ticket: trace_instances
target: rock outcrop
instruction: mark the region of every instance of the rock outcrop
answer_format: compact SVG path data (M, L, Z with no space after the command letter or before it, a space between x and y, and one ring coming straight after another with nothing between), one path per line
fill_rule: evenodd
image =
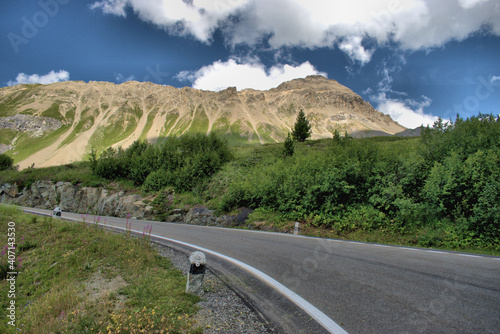
M37 181L27 188L20 190L17 185L7 183L0 185L0 203L17 205L51 210L58 206L62 211L103 216L112 216L124 218L129 217L136 219L155 219L155 208L150 205L151 197L146 198L138 194L127 194L123 191L112 191L102 188L76 186L68 182ZM253 210L245 208L240 209L238 214L218 216L213 211L206 208L196 207L189 209L173 209L170 216L165 219L169 222L177 222L197 225L226 227L242 225Z
M56 130L60 128L62 125L61 121L50 117L33 116L29 115L17 114L16 115L7 117L0 117L0 129L11 129L16 130L22 132L27 132L42 133L46 131Z
M81 187L75 186L68 182L63 182L39 181L34 183L27 189L20 191L16 185L4 184L0 186L0 202L4 203L51 210L58 206L64 211L86 214L91 214L107 216L126 217L129 215L134 218L140 219L144 218L149 219L153 217L153 207L143 202L143 198L137 194L127 195L123 191L111 192L106 189L89 187Z

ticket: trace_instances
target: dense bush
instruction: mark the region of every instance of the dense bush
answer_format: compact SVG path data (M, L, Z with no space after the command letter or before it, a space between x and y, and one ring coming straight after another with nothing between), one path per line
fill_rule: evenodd
M382 140L376 139L348 140L334 135L329 152L312 150L286 159L269 158L254 165L242 165L238 176L230 181L219 202L219 210L226 211L239 206L247 206L280 213L283 218L289 220L303 220L340 231L346 231L358 229L368 231L375 228L387 228L405 233L428 229L429 233L419 238L420 245L447 246L451 247L469 245L500 245L500 161L500 124L498 118L487 114L465 120L459 118L454 122L444 123L441 119L431 127L423 128L421 140ZM432 235L436 228L445 234Z
M0 171L12 169L14 168L14 164L13 166L14 161L11 157L5 154L0 154Z
M293 156L293 155L295 151L295 144L291 134L289 132L286 139L285 138L283 153L284 156Z
M95 173L106 178L123 178L132 180L146 191L158 191L170 186L177 191L194 191L195 195L209 202L220 211L228 211L244 206L256 209L260 212L270 212L284 220L298 220L341 233L380 230L411 236L417 245L459 248L471 246L500 248L500 135L500 119L491 115L480 115L464 120L458 117L455 122L438 121L431 127L422 128L422 138L406 138L388 137L355 139L335 133L332 139L299 143L294 148L295 153L284 158L283 144L238 148L237 158L228 164L231 154L226 143L213 135L207 136L199 135L165 139L163 144L156 146L138 141L126 150L108 149L92 165Z
M111 179L119 178L132 180L137 185L142 185L145 191L157 191L168 185L179 191L185 191L190 190L196 185L219 170L223 164L231 159L231 153L226 142L213 134L205 135L199 134L195 135L186 135L179 138L168 138L160 145L156 146L146 142L136 141L126 150L109 148L99 158L95 158L92 167L94 173L104 178Z

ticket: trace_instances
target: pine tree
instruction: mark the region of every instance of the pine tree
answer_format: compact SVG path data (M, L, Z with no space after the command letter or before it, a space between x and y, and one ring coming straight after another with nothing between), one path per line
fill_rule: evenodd
M301 109L298 114L292 135L294 139L300 142L304 142L306 139L310 137L312 133L311 130L311 126L309 122L306 118L304 113L302 109Z

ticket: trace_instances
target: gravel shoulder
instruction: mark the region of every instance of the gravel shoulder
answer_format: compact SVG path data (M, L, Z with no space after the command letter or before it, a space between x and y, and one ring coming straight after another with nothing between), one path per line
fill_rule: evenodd
M254 334L278 333L265 319L262 319L244 300L222 281L208 268L207 269L204 280L204 288L205 292L200 302L198 303L199 309L196 320L205 334L219 333L236 334ZM183 253L162 245L154 244L160 255L169 258L172 262L175 268L180 269L187 278L190 263L187 255Z

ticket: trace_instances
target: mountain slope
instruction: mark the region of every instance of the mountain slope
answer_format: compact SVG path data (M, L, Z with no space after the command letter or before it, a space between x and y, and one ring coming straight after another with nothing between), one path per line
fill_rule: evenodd
M126 147L136 140L145 139L157 143L166 137L198 132L205 133L213 131L225 136L231 144L265 143L282 141L293 125L299 110L303 109L312 125L313 139L331 137L331 132L337 129L343 133L346 129L352 136L367 136L371 134L395 134L406 129L387 116L377 111L354 92L335 81L319 76L311 76L304 79L295 79L267 91L247 89L239 92L233 87L219 92L204 91L185 87L181 89L149 83L129 82L118 85L106 82L62 82L49 85L19 85L0 89L0 145L6 149L13 148L9 152L22 169L30 165L43 166L56 165L81 160L91 147L101 150L111 146ZM32 126L27 128L25 122Z

